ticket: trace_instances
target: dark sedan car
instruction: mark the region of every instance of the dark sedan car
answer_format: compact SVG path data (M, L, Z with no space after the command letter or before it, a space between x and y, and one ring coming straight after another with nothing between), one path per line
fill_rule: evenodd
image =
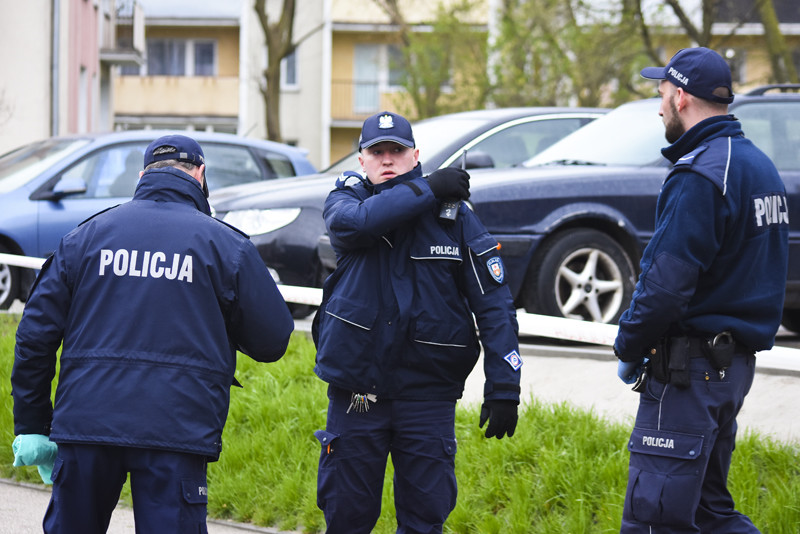
M518 306L529 312L602 322L616 322L623 310L628 307L637 276L640 257L654 230L656 198L670 165L659 153L666 144L663 125L658 113L658 98L623 105L567 137L524 164L523 168L471 172L471 196L468 202L492 234L498 239L506 266L507 279ZM790 228L790 260L783 326L800 332L800 93L770 93L766 88L737 96L729 111L741 120L745 134L773 159L785 183L788 196ZM330 260L332 253L323 238L319 255Z
M97 212L130 199L133 194L143 163L144 150L151 141L168 132L152 130L138 130L108 134L90 134L51 138L27 144L0 157L0 252L30 256L45 257L53 251L62 237L83 220ZM191 136L200 142L206 156L208 184L210 191L232 185L309 174L317 172L306 157L306 150L277 143L218 133L192 132ZM15 298L25 299L35 271L0 264L0 308L7 308Z
M658 98L625 104L546 150L517 170L471 173L471 206L502 245L510 285L519 305L529 312L614 323L629 303L638 273L638 265L643 249L654 232L656 198L670 165L660 154L660 148L667 145L658 111ZM772 158L785 182L789 201L790 239L790 263L783 325L792 330L800 329L800 94L759 91L737 96L729 111L741 120L745 134Z
M219 217L248 233L277 281L289 285L319 287L327 273L319 264L317 253L318 238L325 232L322 209L325 198L335 184L336 175L346 170L360 170L356 152L330 167L319 176L229 188L212 193L210 200ZM605 113L606 109L554 108L507 108L456 113L425 120L414 124L414 133L424 173L452 165L461 165L461 154L467 150L466 168L506 168L523 162L553 143Z

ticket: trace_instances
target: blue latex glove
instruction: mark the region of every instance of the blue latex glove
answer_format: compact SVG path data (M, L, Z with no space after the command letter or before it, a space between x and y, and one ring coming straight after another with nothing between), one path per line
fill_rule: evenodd
M619 361L617 374L622 381L627 384L634 384L638 379L642 372L644 365L648 360L644 358L640 360L631 362Z
M17 467L22 466L29 466L36 465L38 469L40 476L45 484L52 484L52 471L57 452L57 444L49 440L48 436L35 434L23 435L16 436L12 444L12 448L14 455L14 461L13 466Z

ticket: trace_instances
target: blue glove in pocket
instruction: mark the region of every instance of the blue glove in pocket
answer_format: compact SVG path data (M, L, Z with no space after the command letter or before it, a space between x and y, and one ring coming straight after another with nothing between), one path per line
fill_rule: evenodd
M632 362L625 362L620 360L618 364L618 369L617 374L622 381L627 384L634 384L637 380L642 371L642 368L644 364L644 360L640 360Z
M14 461L13 466L17 467L22 466L37 466L41 477L45 484L52 484L51 478L53 466L57 453L57 445L46 436L37 434L23 435L25 434L16 436L12 444L12 450L14 454Z

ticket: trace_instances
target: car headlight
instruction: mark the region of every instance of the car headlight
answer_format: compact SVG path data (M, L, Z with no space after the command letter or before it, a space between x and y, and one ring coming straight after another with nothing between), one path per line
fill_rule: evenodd
M293 222L299 215L302 209L298 208L282 208L280 209L259 209L237 210L230 211L223 216L223 221L236 227L250 235L257 235L271 232L286 226Z

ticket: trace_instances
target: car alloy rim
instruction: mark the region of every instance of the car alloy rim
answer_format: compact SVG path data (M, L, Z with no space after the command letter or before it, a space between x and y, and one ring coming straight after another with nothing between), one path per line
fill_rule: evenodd
M9 296L11 289L11 271L10 267L6 264L0 264L0 302L5 302Z
M564 317L607 323L614 319L620 307L624 291L624 286L621 272L615 261L606 253L596 248L586 247L573 252L560 264L555 281L555 296L558 307Z

